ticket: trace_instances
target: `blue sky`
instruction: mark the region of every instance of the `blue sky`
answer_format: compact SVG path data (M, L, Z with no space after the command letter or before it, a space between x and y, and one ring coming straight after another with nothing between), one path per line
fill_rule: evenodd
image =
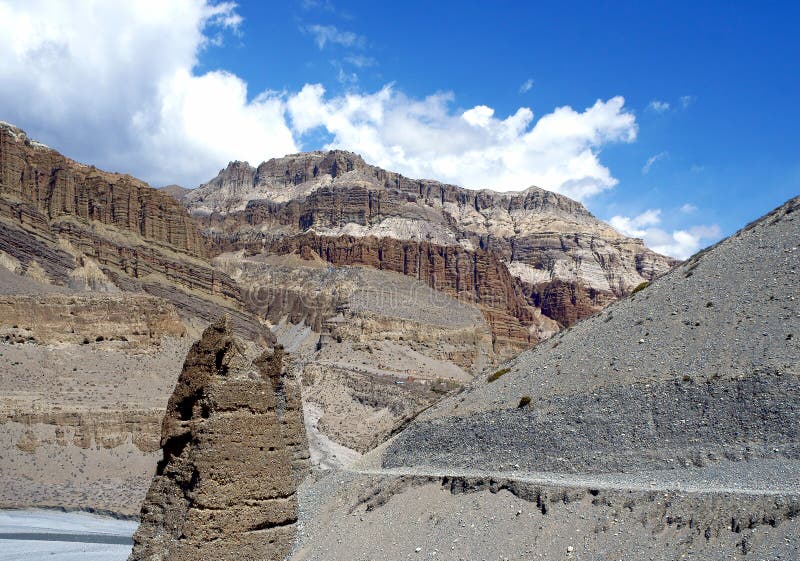
M375 2L319 1L229 3L177 0L166 8L143 1L135 8L90 1L63 8L54 0L0 1L0 84L0 119L14 122L42 141L79 160L138 175L157 185L175 182L194 187L232 159L262 160L296 150L342 147L363 153L368 161L400 172L478 187L517 191L534 183L581 199L594 214L661 251L682 257L728 234L800 192L800 94L799 5L788 2L669 2L573 3Z

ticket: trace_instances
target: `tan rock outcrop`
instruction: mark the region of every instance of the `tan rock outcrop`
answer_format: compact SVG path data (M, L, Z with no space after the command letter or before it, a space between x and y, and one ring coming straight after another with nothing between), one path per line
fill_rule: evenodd
M158 560L281 560L288 554L294 541L297 510L296 488L308 468L308 452L298 386L295 380L282 371L283 349L278 347L255 358L248 357L253 352L232 336L227 319L207 327L202 337L191 349L168 405L162 428L163 457L142 508L140 526L135 536L131 561Z
M74 295L60 295L26 295L0 296L0 338L17 342L27 341L40 343L89 342L108 340L136 342L141 341L147 342L166 336L180 337L186 334L186 328L174 307L160 298L139 294L103 296L78 294Z
M336 266L365 265L414 277L436 290L442 291L466 302L478 304L492 329L495 350L501 353L521 349L539 341L539 330L546 331L553 328L527 302L519 286L506 267L493 253L481 250L470 251L458 246L445 246L424 242L398 240L391 238L336 236L323 236L308 233L301 235L282 238L267 246L267 252L279 254L315 255Z
M122 445L129 441L141 452L154 452L159 450L159 431L160 413L156 410L123 410L119 411L59 411L44 413L7 414L3 422L20 423L30 428L23 438L19 439L15 445L22 450L31 452L40 444L52 444L64 447L74 446L81 449L100 448L113 449ZM36 446L30 449L30 442L36 442ZM35 435L34 429L40 433Z

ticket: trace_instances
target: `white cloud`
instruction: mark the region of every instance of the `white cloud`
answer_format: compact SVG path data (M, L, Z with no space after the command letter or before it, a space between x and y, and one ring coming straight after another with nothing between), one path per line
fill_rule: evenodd
M690 214L695 212L699 209L696 206L690 203L686 203L680 207L680 211L686 214Z
M525 93L529 91L533 88L534 83L533 79L529 78L521 85L519 89L519 93Z
M648 109L652 110L658 113L662 113L668 111L671 106L669 102L657 100L652 100L648 105Z
M608 222L616 229L625 235L643 239L647 246L659 253L680 259L686 259L704 246L720 237L721 233L719 226L715 225L698 225L685 229L677 229L670 232L657 226L661 223L661 209L649 209L642 213L633 217L617 215L612 217Z
M655 163L668 157L668 152L664 151L657 154L648 158L645 164L642 169L642 174L648 174L650 170Z
M621 97L600 100L582 111L565 106L535 119L532 110L522 106L510 115L499 115L488 105L456 110L453 93L437 93L421 99L410 98L390 84L376 92L329 96L320 84L310 84L295 92L263 92L254 96L240 77L224 71L200 73L195 69L201 52L240 27L241 19L232 3L210 4L203 0L65 3L59 0L0 1L0 118L24 127L30 135L75 158L107 169L133 173L155 184L178 183L192 187L210 178L231 159L245 159L254 163L300 150L304 138L332 137L329 147L341 147L361 153L367 161L415 177L434 178L467 186L515 190L538 185L582 200L614 186L617 181L598 156L607 143L634 141L638 124ZM364 39L343 34L324 31L325 40L356 44Z
M634 217L629 217L617 215L612 217L609 222L614 228L627 236L640 238L645 236L646 231L645 227L659 224L661 220L660 215L662 210L658 209L649 209Z
M328 44L336 44L349 47L352 46L363 47L365 43L365 39L361 36L353 32L341 30L332 25L320 25L316 24L306 26L302 29L306 32L314 36L314 40L319 48L322 49Z
M337 69L337 79L340 84L346 85L350 85L357 84L359 80L358 74L354 72L345 71L342 65L334 62L334 65Z
M685 95L680 97L680 101L682 106L684 109L688 107L690 105L696 100L696 96L690 95Z
M377 60L371 57L360 55L352 55L346 56L343 60L347 63L352 65L358 68L366 68L370 67L377 66Z
M236 29L241 21L233 3L209 4L200 0L113 2L63 2L59 0L28 0L17 2L0 1L0 118L24 127L28 133L80 160L109 169L134 173L156 184L179 182L192 186L206 180L230 159L252 159L259 162L265 154L292 152L298 148L284 118L284 103L279 95L266 93L248 101L246 82L227 72L211 72L200 75L193 71L198 55L221 30Z
M308 11L315 10L320 10L330 12L334 12L335 8L333 4L330 0L301 0L301 6L304 10Z
M453 111L450 106L454 95L442 92L420 100L409 98L390 85L373 94L353 94L328 98L322 85L307 85L297 94L289 97L287 105L295 130L301 135L320 127L334 136L329 148L340 147L358 152L372 163L416 177L430 177L475 188L482 187L517 190L536 184L580 199L596 194L617 184L609 170L599 162L598 152L606 143L619 141L630 142L636 138L637 128L634 116L626 111L621 96L598 102L580 113L569 107L561 107L535 121L532 111L524 107L504 118L498 118L492 108L481 105L462 111Z

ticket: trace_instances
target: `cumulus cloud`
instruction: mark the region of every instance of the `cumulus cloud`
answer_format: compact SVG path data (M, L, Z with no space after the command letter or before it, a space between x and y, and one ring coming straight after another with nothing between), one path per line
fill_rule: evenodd
M648 105L648 109L649 109L658 113L662 113L668 111L671 106L669 102L657 100L652 100Z
M158 185L176 182L192 187L210 178L231 159L242 159L256 162L319 145L304 146L305 139L332 139L326 148L340 147L359 152L372 163L415 177L433 178L473 187L519 190L535 184L582 200L614 186L617 181L599 159L601 151L608 143L634 141L637 133L636 120L620 96L598 101L582 110L564 106L535 119L532 109L521 107L509 115L498 115L488 104L458 109L453 93L437 93L421 99L408 96L391 84L376 91L330 96L320 84L309 84L296 92L248 92L248 84L236 75L221 70L199 73L196 62L203 51L237 30L242 20L232 2L210 3L205 0L65 3L59 0L0 1L0 118L25 127L30 135L78 159L107 169L129 172ZM330 27L320 31L318 44L358 45L364 39ZM353 73L341 77L352 81Z
M643 239L648 247L659 253L680 259L686 259L703 247L721 236L719 225L697 225L684 229L677 229L670 232L658 226L661 222L661 209L649 209L638 215L633 217L618 215L612 217L608 222L616 229L625 235Z
M642 169L642 174L648 174L650 170L655 163L668 157L668 152L661 152L657 154L648 158L645 164Z
M483 187L518 190L535 184L582 200L611 187L617 182L598 158L599 150L609 142L630 142L636 138L637 128L634 116L625 110L623 97L601 100L580 113L569 107L561 107L534 122L533 111L524 107L504 118L496 116L493 108L483 105L460 111L452 109L453 94L438 93L419 100L410 98L389 85L374 93L327 97L322 85L307 85L297 94L289 97L287 104L294 128L300 136L320 127L334 136L328 148L345 148L362 154L368 161L416 177L430 177L475 188Z
M353 32L341 30L332 25L320 25L316 24L306 26L302 29L306 32L312 35L317 45L320 49L324 49L327 44L336 44L348 47L352 46L361 47L365 44L365 38Z
M685 95L680 97L680 101L682 106L684 109L688 107L696 100L696 96L690 95Z
M695 212L699 209L696 206L690 203L685 203L680 207L680 211L686 214L690 214Z
M0 118L24 127L31 136L47 142L73 157L109 169L134 173L160 185L177 181L192 186L206 180L230 159L261 159L264 154L292 152L298 148L284 118L282 97L266 92L249 101L246 82L227 72L194 73L197 57L221 31L235 30L241 21L232 2L211 4L198 0L115 2L62 2L58 0L27 0L18 2L0 1Z
M525 93L529 91L533 88L534 83L533 79L528 78L519 88L519 93Z
M661 209L649 209L634 217L629 217L618 215L611 218L609 222L615 229L628 236L640 238L646 236L646 227L655 225L660 223L661 219Z

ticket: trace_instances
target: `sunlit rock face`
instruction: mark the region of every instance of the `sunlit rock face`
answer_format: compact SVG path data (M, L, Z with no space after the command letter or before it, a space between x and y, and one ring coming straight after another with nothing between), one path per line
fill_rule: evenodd
M367 164L360 156L344 151L300 153L267 161L255 168L244 162L233 162L214 179L181 197L193 215L204 222L207 236L219 251L247 250L251 252L279 253L303 251L306 258L318 256L337 266L358 264L395 271L417 278L429 285L483 305L500 351L523 348L591 314L669 269L675 261L648 250L639 239L626 238L592 215L580 202L536 187L513 193L476 191L428 180L414 180Z

